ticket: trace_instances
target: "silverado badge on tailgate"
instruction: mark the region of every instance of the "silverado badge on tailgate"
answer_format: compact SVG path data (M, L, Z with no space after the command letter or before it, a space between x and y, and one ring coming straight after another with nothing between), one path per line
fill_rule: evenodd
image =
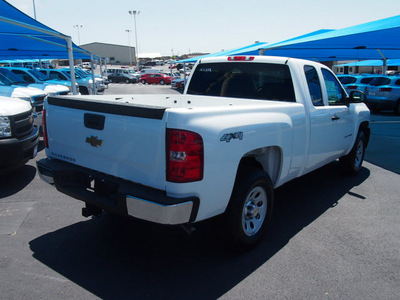
M91 136L86 138L86 142L90 144L90 145L94 147L98 147L103 145L103 140L97 138L99 137L95 136Z

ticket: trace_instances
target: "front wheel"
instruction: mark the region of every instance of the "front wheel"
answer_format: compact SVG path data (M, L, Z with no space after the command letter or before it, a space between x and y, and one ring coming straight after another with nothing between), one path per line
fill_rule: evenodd
M146 84L146 81L145 80L141 80L142 85L143 84Z
M256 244L262 239L272 215L273 201L273 188L272 183L268 175L263 171L258 169L244 171L239 173L235 185L227 212L229 233L232 238L234 243L242 247L250 247Z
M367 139L364 132L360 131L357 136L356 141L351 151L347 155L340 158L339 160L340 166L343 172L350 175L356 175L361 169L364 158L365 153L365 149L367 145Z
M160 82L161 85L164 85L165 83L162 79Z

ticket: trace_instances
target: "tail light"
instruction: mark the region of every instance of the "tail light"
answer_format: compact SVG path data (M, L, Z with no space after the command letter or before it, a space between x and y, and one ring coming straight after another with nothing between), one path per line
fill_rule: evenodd
M255 57L251 56L229 56L228 59L228 61L250 61L254 60Z
M391 92L392 90L392 88L381 88L380 87L379 92Z
M46 110L43 110L42 113L42 126L43 136L44 146L47 148L49 148L48 138L47 133L47 129L46 114Z
M357 89L357 85L350 85L352 86L347 86L347 89L352 90L353 89Z
M203 180L204 158L204 150L202 137L198 134L194 132L175 129L167 129L166 136L166 179L170 182L183 183Z

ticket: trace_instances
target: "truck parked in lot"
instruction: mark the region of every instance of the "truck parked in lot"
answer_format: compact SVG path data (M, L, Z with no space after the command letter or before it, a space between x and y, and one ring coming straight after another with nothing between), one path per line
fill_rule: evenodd
M35 126L40 127L42 123L42 112L43 108L44 100L47 95L44 91L34 87L29 87L19 86L5 76L0 73L0 96L13 98L25 100L25 101L29 102L32 107L33 111L33 115L34 121Z
M43 180L55 186L59 191L87 203L82 213L86 216L98 214L103 210L163 224L187 224L222 215L225 221L227 232L233 241L244 246L252 246L260 240L265 231L273 209L274 189L293 179L310 172L337 159L342 169L351 174L356 174L361 168L370 133L369 124L370 112L362 101L365 97L361 91L354 91L349 96L329 68L314 62L290 58L254 56L232 56L201 59L196 65L182 95L117 95L48 97L45 107L44 136L47 158L37 161L38 170Z
M71 80L70 74L70 70L67 68L63 68L65 69L38 69L39 71L51 79L64 80ZM75 73L76 81L78 83L79 87L79 92L84 95L88 95L91 94L93 85L93 80L89 78L80 76L78 73ZM96 82L96 88L97 92L104 92L105 88L106 87L102 84L97 84Z
M27 101L0 96L0 175L22 166L30 159L35 157L38 149L39 135L39 129L33 123L33 118L32 107Z
M66 95L70 94L71 88L71 81L63 80L52 80L42 73L35 69L23 68L12 67L4 68L9 70L13 73L21 77L29 84L43 84L49 89L48 94ZM78 91L78 84L77 89Z

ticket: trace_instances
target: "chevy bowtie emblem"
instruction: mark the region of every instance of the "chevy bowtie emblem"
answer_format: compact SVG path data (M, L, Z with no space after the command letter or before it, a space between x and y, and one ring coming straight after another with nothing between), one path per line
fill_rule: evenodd
M103 140L97 138L99 137L95 136L91 136L86 138L86 142L90 144L90 145L94 147L98 147L103 145Z

